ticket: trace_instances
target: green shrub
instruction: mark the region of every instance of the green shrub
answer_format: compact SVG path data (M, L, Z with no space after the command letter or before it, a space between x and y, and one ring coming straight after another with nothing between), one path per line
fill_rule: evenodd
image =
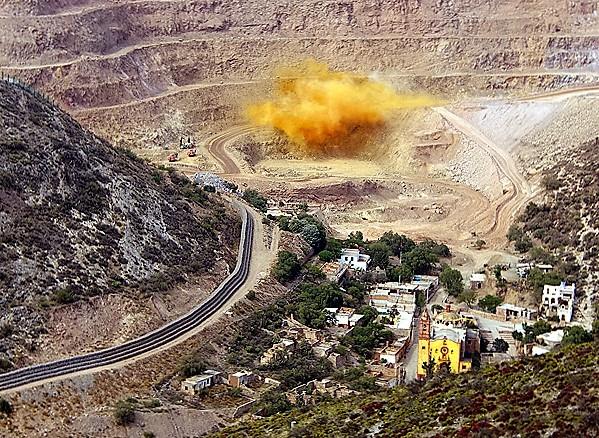
M573 326L571 327L566 327L564 336L562 342L563 345L575 344L579 344L593 341L593 334L582 327L578 326Z
M77 298L74 292L69 288L65 288L54 291L50 300L57 304L67 304L75 302Z
M244 191L242 198L252 206L258 210L262 212L267 212L267 199L258 193L256 190L249 189Z
M478 303L479 306L484 310L491 313L495 313L497 306L498 306L502 303L502 299L499 297L492 295L486 295L485 297L480 299Z
M6 415L10 415L13 411L13 408L11 403L7 400L3 398L0 398L0 413L2 413Z
M204 361L196 354L191 354L183 359L181 364L179 366L179 371L183 377L188 378L192 376L200 374L206 369L206 365Z
M329 262L333 260L334 259L334 255L331 251L327 250L322 250L318 255L319 259L324 262Z
M126 400L120 400L117 404L113 413L114 418L116 423L124 426L132 423L135 419L135 412L134 405L130 402Z

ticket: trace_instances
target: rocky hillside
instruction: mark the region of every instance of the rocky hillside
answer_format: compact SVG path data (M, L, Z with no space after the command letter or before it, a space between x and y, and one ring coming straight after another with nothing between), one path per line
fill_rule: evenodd
M115 293L146 294L162 291L193 276L207 273L219 259L234 264L240 223L237 213L226 207L217 195L207 194L194 187L183 175L153 168L124 150L118 150L81 128L74 119L25 88L0 80L0 323L3 329L0 335L0 351L11 351L12 346L25 338L31 343L43 328L43 308L99 294Z
M597 313L597 302L599 295L599 214L599 175L597 171L597 163L599 159L599 137L580 145L575 149L570 148L569 154L556 162L545 171L544 182L547 192L543 201L529 204L519 220L523 231L534 244L540 246L553 253L566 268L567 279L577 284L578 301L576 309L582 322L589 326Z
M423 386L416 384L368 396L352 397L341 400L325 402L313 407L296 410L261 420L244 422L221 431L218 437L363 437L511 437L516 436L539 437L596 437L599 433L599 390L597 364L599 357L599 343L571 347L543 356L487 367L477 373L433 378ZM294 429L290 428L291 422L296 422Z

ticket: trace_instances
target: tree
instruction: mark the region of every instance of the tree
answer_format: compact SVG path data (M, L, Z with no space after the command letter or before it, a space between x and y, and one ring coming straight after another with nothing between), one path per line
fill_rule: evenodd
M272 271L274 276L277 280L281 282L285 282L289 281L293 279L297 276L300 271L301 267L298 260L297 255L288 251L279 251L277 257L277 261Z
M462 274L457 270L446 265L440 275L439 280L442 285L446 288L449 294L453 296L457 296L462 293L464 289L463 280Z
M512 242L515 241L519 240L522 238L523 234L522 230L516 225L511 225L508 230L507 236L508 240Z
M563 345L575 344L579 344L592 341L593 337L592 333L579 326L573 326L571 327L566 327L564 336L562 340Z
M333 260L334 259L334 255L333 252L330 251L325 249L318 254L319 259L324 262L329 262Z
M398 234L391 231L386 232L379 238L379 242L384 243L391 251L393 255L399 256L404 253L410 251L415 247L415 243L410 239L404 235Z
M389 280L392 281L410 282L414 275L413 271L411 267L405 263L403 263L398 267L388 268L386 273Z
M528 236L524 235L523 237L515 242L515 250L521 253L524 253L528 251L533 247L532 242L530 238Z
M191 354L184 358L182 362L179 367L179 371L183 377L188 378L202 373L206 369L206 365L204 361L196 354Z
M512 336L514 340L521 342L523 342L524 338L524 336L520 331L516 330L512 331Z
M258 410L261 411L262 415L267 417L273 415L277 413L284 412L291 409L292 406L283 393L272 390L270 390L263 393L257 405Z
M494 352L505 353L507 352L509 348L509 344L504 340L500 338L496 338L493 342L493 350Z
M366 251L371 257L371 266L378 267L382 269L386 269L389 264L389 257L391 252L388 246L381 242L375 242L368 245Z
M436 366L436 362L434 358L429 358L429 362L424 362L422 363L422 367L424 368L426 375L426 379L430 379L433 376L435 367Z
M11 403L7 400L3 398L0 398L0 413L2 413L6 415L10 415L13 411L13 408Z
M408 265L415 274L425 274L429 272L432 266L432 264L438 262L438 256L434 253L425 245L419 245L402 256L402 262Z
M343 244L340 240L336 239L327 239L325 249L333 254L334 258L338 258L340 257L342 252Z
M350 232L347 240L349 244L359 245L359 246L364 244L364 240L363 233L360 231L356 231L354 232Z
M484 310L491 313L495 313L496 311L497 306L498 306L502 303L502 299L499 297L492 295L486 295L485 297L479 300L478 305Z
M309 282L316 283L325 279L326 279L326 274L322 270L322 269L315 265L311 264L307 264L305 267L304 279Z
M476 300L477 296L476 292L471 289L467 289L458 295L458 301L466 303L468 306L472 306Z

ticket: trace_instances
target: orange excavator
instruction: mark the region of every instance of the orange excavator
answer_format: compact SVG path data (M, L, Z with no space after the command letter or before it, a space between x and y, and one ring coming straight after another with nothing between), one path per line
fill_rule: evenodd
M189 158L190 157L195 157L197 154L197 152L195 148L191 148L193 149L189 149L187 154Z
M168 156L168 161L171 162L175 162L179 160L178 153L173 153Z

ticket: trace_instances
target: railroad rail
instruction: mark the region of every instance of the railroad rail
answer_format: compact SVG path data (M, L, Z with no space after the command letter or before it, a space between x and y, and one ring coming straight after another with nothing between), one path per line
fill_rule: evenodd
M103 368L123 363L163 348L169 344L185 336L211 317L233 296L246 281L249 275L253 241L254 225L254 219L244 206L241 211L242 219L242 227L237 264L231 273L212 293L208 298L188 313L177 319L153 331L125 343L94 352L14 370L0 375L0 393L37 383L61 379L80 372Z

